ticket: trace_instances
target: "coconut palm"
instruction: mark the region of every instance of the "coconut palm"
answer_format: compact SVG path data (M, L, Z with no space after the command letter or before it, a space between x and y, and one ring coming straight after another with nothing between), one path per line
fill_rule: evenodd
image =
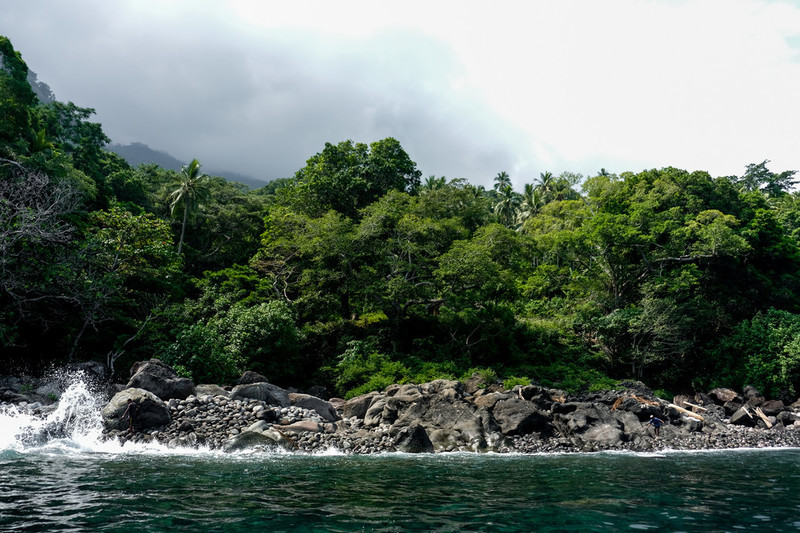
M519 214L519 222L522 223L529 218L537 214L545 204L544 196L541 190L532 184L525 184L520 205Z
M208 176L200 171L200 164L197 159L193 159L189 165L183 166L181 172L181 182L179 187L170 194L170 213L173 214L177 205L183 203L183 217L178 249L178 254L181 253L184 240L186 225L190 211L195 211L198 207L200 203L210 199L210 193L208 181Z
M507 187L511 187L512 185L510 177L505 171L501 171L494 179L495 183L494 188L497 192L500 192Z
M513 191L510 185L504 187L498 191L499 195L498 199L494 207L494 212L500 222L507 227L512 227L517 217L517 213L519 204L519 195Z
M446 180L445 176L438 177L438 178L434 175L429 175L426 179L421 188L423 192L430 192L435 190L442 189L446 184Z

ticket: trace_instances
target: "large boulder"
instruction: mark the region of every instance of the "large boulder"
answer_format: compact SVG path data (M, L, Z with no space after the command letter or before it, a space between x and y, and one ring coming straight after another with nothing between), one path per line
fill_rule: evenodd
M763 402L760 407L765 415L770 416L776 416L780 413L786 409L784 402L780 400L768 400Z
M260 382L256 383L238 385L233 388L230 394L230 399L235 400L254 399L267 403L265 404L283 407L289 407L291 402L287 391L275 385L265 382Z
M398 451L409 453L433 453L434 447L424 427L419 424L415 424L404 428L396 434L394 445Z
M228 452L232 452L244 450L261 451L269 451L279 448L289 450L293 449L295 445L293 441L278 431L269 427L262 421L254 424L244 431L228 439L223 445L223 451Z
M742 407L735 412L730 418L730 423L734 425L739 425L749 427L754 427L757 423L755 418L746 407Z
M172 398L184 399L196 393L195 387L191 380L181 377L169 366L158 359L152 359L145 362L138 362L132 369L132 376L126 387L131 388L140 388L151 392L163 400L168 400Z
M132 400L137 407L135 417L135 430L141 430L164 426L170 422L169 408L167 404L150 391L137 388L128 388L116 394L103 409L101 413L106 426L110 429L124 430L129 428L129 421L127 417L123 420L122 418L127 408L128 400Z
M542 434L551 434L550 418L533 403L518 397L512 397L495 404L492 410L492 414L499 425L502 433L506 435L523 435L535 432Z
M244 372L240 378L236 382L237 385L258 383L270 381L266 377L260 374L250 370Z
M737 392L732 389L726 388L715 388L708 392L708 396L716 403L719 405L723 405L729 402L735 401L740 404L744 402Z
M560 411L553 415L553 425L562 436L568 438L578 445L599 444L609 446L616 446L628 440L625 424L613 415L610 409L601 404L575 402L571 407L575 408L569 411L566 404L560 407ZM638 420L633 413L626 412L628 417ZM635 424L628 428L632 430Z
M450 394L423 394L418 400L406 405L398 411L397 417L390 429L390 435L397 435L402 431L418 424L424 427L436 451L448 451L456 449L474 451L488 451L497 442L502 439L498 425L486 409L477 409L462 399L450 400ZM389 398L387 404L395 399Z
M292 405L302 408L314 411L324 419L330 422L336 421L338 417L335 409L332 404L318 397L307 394L295 393L289 393L288 396Z
M346 419L354 417L361 419L365 417L368 409L377 393L372 392L367 394L361 395L346 401L342 408L342 417Z

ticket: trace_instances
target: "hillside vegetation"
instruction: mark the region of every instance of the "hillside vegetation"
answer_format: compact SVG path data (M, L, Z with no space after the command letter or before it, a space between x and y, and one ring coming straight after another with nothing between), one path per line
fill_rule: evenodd
M507 173L499 171L490 190L454 177L423 176L397 139L386 138L367 145L348 141L327 144L293 175L256 190L206 174L196 159L178 172L150 164L133 167L105 148L110 142L90 110L56 100L41 102L29 86L27 66L8 40L0 37L0 356L7 371L39 370L68 361L100 359L124 374L132 361L159 357L198 382L228 383L246 369L258 371L279 385L325 385L337 394L349 396L395 383L479 374L488 382L535 383L575 390L614 386L616 379L641 379L666 394L719 385L754 385L773 397L800 393L800 195L792 191L794 171L770 171L767 161L748 165L742 176L711 177L707 172L668 168L590 176L544 173L516 192Z

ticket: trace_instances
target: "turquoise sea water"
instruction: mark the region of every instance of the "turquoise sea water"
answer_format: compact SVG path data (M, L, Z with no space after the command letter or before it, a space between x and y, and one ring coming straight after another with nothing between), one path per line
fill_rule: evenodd
M335 454L316 456L285 454L228 454L206 451L174 450L100 442L91 423L68 435L43 439L36 423L17 413L0 415L0 531L335 531L340 532L369 531L800 531L800 449L707 452L669 452L661 454L477 455L470 454L351 456Z

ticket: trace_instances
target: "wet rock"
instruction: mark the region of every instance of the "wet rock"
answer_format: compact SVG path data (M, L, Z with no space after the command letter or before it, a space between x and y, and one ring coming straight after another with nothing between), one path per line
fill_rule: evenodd
M512 397L512 398L500 401L493 407L492 412L494 418L498 423L503 434L511 436L535 432L542 433L551 433L551 424L549 418L533 404L522 399Z
M110 429L124 430L129 427L129 419L121 420L127 408L128 399L132 399L137 408L135 416L135 430L141 430L163 426L171 421L168 405L151 392L143 389L129 388L116 394L103 409L101 413L106 426Z
M276 448L291 449L294 447L292 442L283 435L273 430L268 429L263 431L245 431L238 434L225 441L222 447L223 451L227 452L231 452L243 450L257 450L270 451Z

